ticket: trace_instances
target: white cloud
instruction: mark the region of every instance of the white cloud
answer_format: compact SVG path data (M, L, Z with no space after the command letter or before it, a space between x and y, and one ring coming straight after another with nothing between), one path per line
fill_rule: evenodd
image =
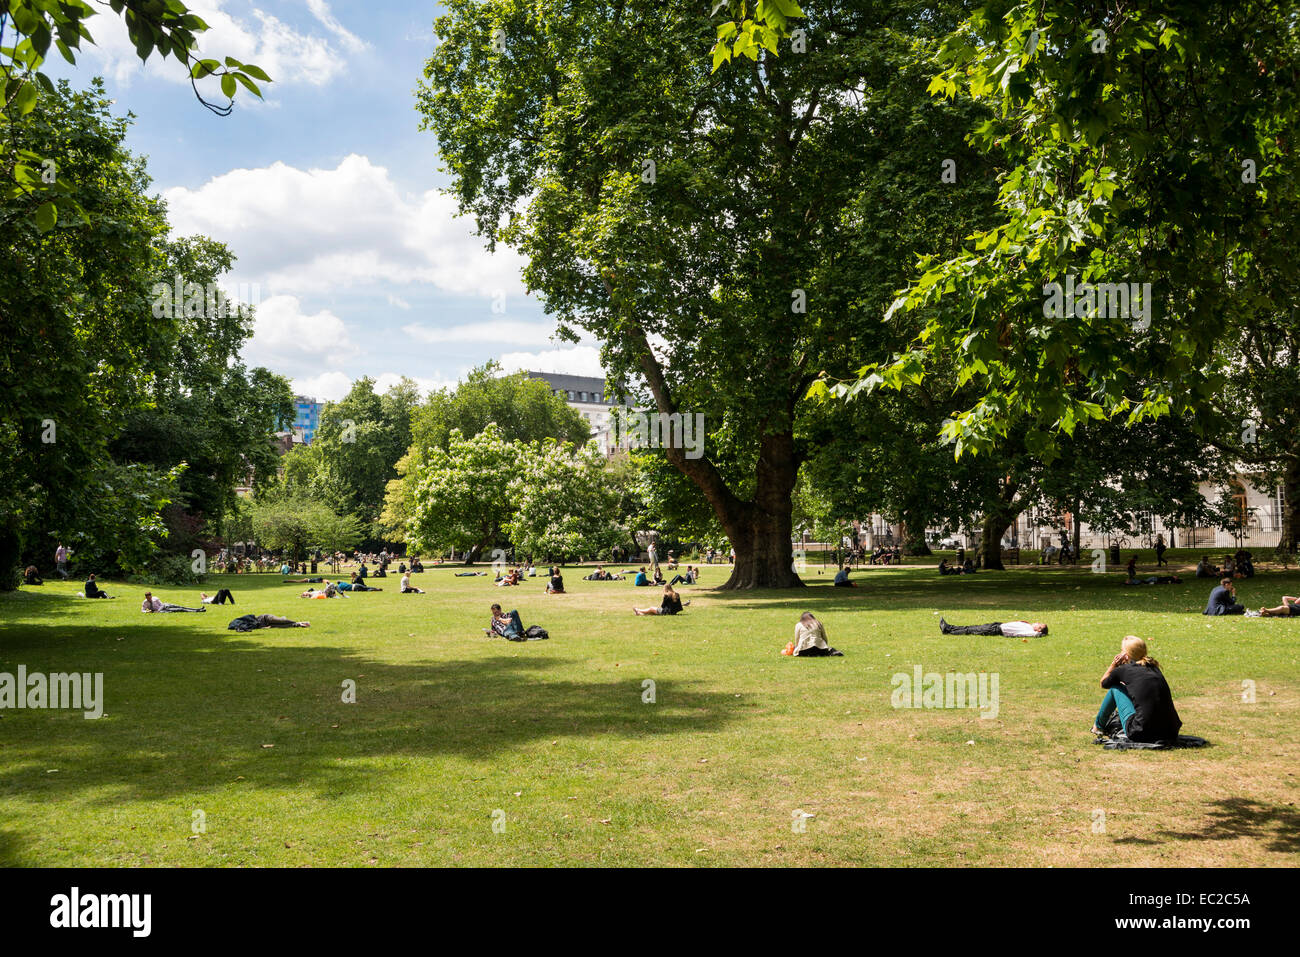
M463 324L447 327L434 327L415 324L403 326L403 332L419 341L432 344L438 343L493 342L522 346L529 345L550 345L556 329L554 322L531 322L515 320L487 319L481 322Z
M411 305L402 298L391 293L387 293L386 297L388 304L396 308L407 310L411 310Z
M240 258L235 272L241 281L252 280L275 292L319 294L360 284L424 283L454 294L509 297L525 295L519 276L524 260L511 250L488 254L469 219L457 219L454 199L433 190L414 196L402 195L384 167L376 166L366 157L351 153L333 169L300 169L278 162L265 168L232 170L193 190L181 187L164 191L174 235L205 234L230 245Z
M299 300L294 296L277 295L264 300L257 306L253 336L245 346L242 353L246 363L294 372L305 367L318 367L322 364L337 366L357 353L357 348L352 342L347 327L340 318L329 310L322 310L314 314L305 314Z
M207 23L210 29L196 37L200 56L223 60L227 55L262 68L277 83L305 83L321 87L347 68L343 57L326 38L302 32L254 6L243 17L228 12L229 0L191 0L187 6ZM185 68L175 59L154 54L142 65L130 40L123 19L112 13L92 18L87 24L96 42L83 44L85 55L99 70L123 86L142 73L181 83L190 82ZM310 4L319 21L353 53L365 48L365 44L334 21L326 4L313 0ZM217 80L201 81L201 88L218 91ZM314 7L322 7L324 18Z
M346 48L353 52L359 52L367 48L367 44L344 27L333 15L326 0L307 0L307 6L311 12L321 24L338 38Z
M454 380L416 376L405 376L416 382L420 389L421 397L425 396L430 392L449 387L454 389L458 382ZM392 387L398 384L403 377L400 373L386 372L376 377L374 389L377 394L382 394Z
M343 398L351 388L352 378L342 372L332 371L309 377L294 378L291 383L295 393L324 401L337 401Z
M601 364L597 346L578 345L569 348L546 350L535 352L508 352L499 357L503 370L510 372L522 370L588 376L605 377L605 372Z

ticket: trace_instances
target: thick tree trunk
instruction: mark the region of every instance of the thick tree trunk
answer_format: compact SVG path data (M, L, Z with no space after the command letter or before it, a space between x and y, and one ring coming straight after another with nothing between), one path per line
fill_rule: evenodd
M900 523L900 537L902 541L902 550L904 554L912 556L927 556L933 554L925 540L924 527L916 528L911 524L904 521Z
M1014 520L999 513L992 513L985 516L981 525L982 535L981 543L982 567L987 570L1005 570L1001 557L1001 539Z

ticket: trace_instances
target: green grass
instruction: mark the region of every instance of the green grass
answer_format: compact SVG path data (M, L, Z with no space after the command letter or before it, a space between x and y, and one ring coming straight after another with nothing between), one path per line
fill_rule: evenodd
M635 618L630 605L656 603L658 590L565 577L571 594L546 597L540 578L510 590L439 567L415 578L430 594L401 596L392 577L383 593L307 602L275 575L214 577L203 588L232 587L239 605L192 615L143 616L140 585L108 584L116 602L77 600L75 583L53 583L0 597L0 671L102 671L107 712L98 722L64 711L0 711L0 863L11 865L1011 865L1295 865L1300 847L1300 810L1297 806L1300 620L1206 619L1200 615L1210 583L1125 589L1115 576L1052 568L944 579L917 567L858 572L859 590L832 589L825 574L800 593L718 593L727 569L709 565L685 615ZM1127 632L1145 636L1171 682L1186 732L1211 739L1209 750L1105 753L1086 734L1101 695L1097 680ZM1000 675L1000 713L990 721L974 711L892 709L890 676L919 664L927 671L991 671ZM939 635L938 612L957 623L1026 617L1048 621L1052 634L1033 640ZM803 609L819 614L843 659L790 659L779 655ZM482 636L489 604L497 599L550 630L551 641L517 644ZM1300 574L1265 572L1239 587L1251 607L1300 591ZM311 629L234 633L225 623L248 611L310 618ZM163 599L197 605L197 591L159 587ZM341 702L343 680L357 681L358 703ZM814 814L801 834L791 827L796 809ZM656 704L641 701L646 678L656 682ZM1256 682L1256 703L1241 700L1246 679ZM206 814L206 832L191 833L196 810ZM493 811L504 812L505 833L493 833ZM1095 810L1105 811L1105 833L1094 833Z

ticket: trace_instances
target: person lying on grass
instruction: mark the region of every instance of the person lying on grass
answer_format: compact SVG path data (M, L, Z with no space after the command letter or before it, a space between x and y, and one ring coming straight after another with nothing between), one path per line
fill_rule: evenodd
M1135 577L1128 577L1123 584L1129 586L1138 585L1179 584L1183 581L1176 576L1153 576L1144 579L1140 579Z
M229 589L221 588L214 596L209 596L205 592L201 592L201 604L215 604L219 605L224 604L228 601L231 605L235 604L232 594Z
M1044 636L1048 634L1048 626L1040 622L1031 622L1019 620L1006 622L995 622L986 624L967 626L955 626L948 623L941 616L940 621L941 633L946 634L989 635L999 635L1011 637L1025 637Z
M229 630L244 631L254 630L262 628L306 628L311 626L309 621L298 621L285 617L268 614L253 615L249 614L236 619L227 626Z
M1273 608L1261 607L1258 614L1263 617L1287 617L1300 616L1300 598L1283 595L1281 605Z
M674 615L681 612L684 606L682 600L671 585L664 585L663 599L660 606L641 609L633 608L634 614L639 616L646 615ZM689 599L684 605L690 605Z
M1202 614L1215 616L1244 614L1246 609L1242 604L1237 603L1236 598L1235 584L1231 577L1225 576L1220 581L1219 586L1215 587L1210 594L1207 606Z
M508 638L519 638L523 636L524 630L520 616L517 610L512 610L507 614L503 613L500 604L494 603L491 607L491 615L490 626L484 633L490 635L494 634Z
M199 612L205 612L207 608L191 608L163 602L146 591L142 605L142 612L147 613Z
M411 593L425 594L425 591L415 586L411 585L409 572L404 574L400 580L400 593L404 594Z
M341 597L347 597L332 583L327 585L325 589L308 589L299 595L301 598L314 599L323 599Z
M322 577L305 577L307 578L284 579L282 583L302 583L315 584L322 583L326 580Z
M805 612L796 624L792 656L812 657L821 656L843 656L841 652L828 645L826 638L824 625L810 612Z
M354 572L350 581L346 582L340 581L336 584L339 591L367 592L368 591L383 591L382 587L367 586L361 576Z
M1101 687L1107 691L1093 724L1092 733L1097 736L1125 736L1133 741L1151 743L1176 740L1182 723L1173 704L1171 691L1155 659L1149 656L1145 640L1130 634L1123 639L1121 652L1116 655L1101 679ZM1114 727L1113 717L1117 715L1119 728Z

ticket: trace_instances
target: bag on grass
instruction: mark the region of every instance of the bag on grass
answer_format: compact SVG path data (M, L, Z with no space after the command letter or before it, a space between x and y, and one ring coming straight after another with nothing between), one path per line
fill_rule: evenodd
M534 625L527 628L523 640L542 640L549 639L549 634L545 629L538 625Z
M793 641L787 643L786 647L780 652L784 656L793 656L794 652L794 645Z

